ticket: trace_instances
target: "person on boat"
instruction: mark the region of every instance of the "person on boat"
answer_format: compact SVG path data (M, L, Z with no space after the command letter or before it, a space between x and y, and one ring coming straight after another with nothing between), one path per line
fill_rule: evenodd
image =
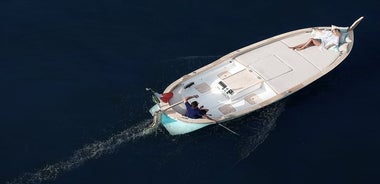
M322 31L320 30L317 31L321 31L321 36L318 38L312 38L310 39L306 42L293 47L288 47L291 49L299 51L312 46L322 46L326 49L330 49L331 47L338 46L339 44L339 40L341 35L341 31L338 29L332 29L331 31L325 30Z
M211 118L207 115L208 109L204 109L203 106L199 107L198 106L198 102L196 101L191 102L191 105L189 102L190 99L194 98L198 98L200 96L196 95L192 95L194 96L189 96L184 99L185 104L186 108L186 113L185 115L190 118L194 119L205 118L210 120L216 123L216 120L215 120Z

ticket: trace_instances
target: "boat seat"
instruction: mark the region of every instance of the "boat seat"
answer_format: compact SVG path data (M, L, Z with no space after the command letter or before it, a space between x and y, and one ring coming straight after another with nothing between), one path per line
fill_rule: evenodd
M203 93L204 93L210 90L212 88L206 83L204 82L200 84L195 86L195 88L198 92Z
M225 105L220 107L217 109L225 115L229 114L236 111L236 110L231 104L227 104Z
M251 94L246 96L244 99L246 101L250 104L253 105L257 103L259 101L261 101L261 98L254 93Z

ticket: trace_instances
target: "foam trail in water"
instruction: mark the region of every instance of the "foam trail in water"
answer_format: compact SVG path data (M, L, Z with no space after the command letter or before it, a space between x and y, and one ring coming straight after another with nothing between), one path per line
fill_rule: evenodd
M238 161L236 161L234 165L238 164L241 161L248 157L259 145L263 143L273 129L275 128L277 119L283 111L285 107L285 103L283 102L277 102L260 110L259 115L254 117L255 125L258 127L255 127L255 128L257 132L250 136L244 138L240 148L240 157Z
M78 150L68 159L54 164L48 165L41 169L33 173L26 173L10 182L7 182L7 184L34 184L41 183L45 181L52 181L62 174L80 166L86 162L86 161L99 158L105 154L109 154L116 150L121 144L129 142L154 132L154 130L150 129L146 129L147 125L151 122L151 120L147 120L134 127L132 127L112 136L104 141L99 141L89 144Z

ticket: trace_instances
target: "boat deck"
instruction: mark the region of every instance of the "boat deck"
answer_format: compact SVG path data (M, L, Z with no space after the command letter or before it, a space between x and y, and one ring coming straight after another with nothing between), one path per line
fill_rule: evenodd
M311 33L304 33L278 41L257 49L251 51L237 57L236 60L245 66L253 69L263 77L276 93L282 93L291 88L305 81L305 79L310 78L320 72L336 60L340 53L340 52L322 49L318 47L312 47L299 51L295 51L288 48L288 47L297 45L305 42L311 37Z
M162 101L151 108L150 112L156 112L157 109L161 109L161 113L154 113L155 117L160 116L161 123L171 135L185 134L214 124L214 121L206 118L202 118L194 119L185 117L186 107L182 102L185 97L199 94L199 98L188 100L191 102L195 100L199 102L199 106L209 109L208 114L219 123L231 120L253 112L258 109L273 103L301 89L329 72L341 63L349 54L352 49L354 41L354 35L353 30L359 24L363 17L359 17L350 27L339 27L335 26L327 27L307 28L295 30L278 35L247 46L232 52L204 66L181 77L169 85L164 91L164 93L172 92L173 96L168 103ZM336 50L327 50L322 47L310 47L300 51L296 51L289 48L302 44L312 38L319 38L321 29L327 30L336 29L340 29L342 35L339 39L340 43L339 48L332 48Z
M204 72L201 72L185 80L173 90L174 96L170 101L170 105L184 99L187 96L198 94L199 98L190 100L195 100L199 102L199 105L210 110L208 114L211 114L213 118L219 118L237 111L243 111L265 105L260 103L266 100L270 99L279 94L284 93L302 83L306 83L319 73L334 62L340 56L340 52L322 49L318 47L311 47L301 51L297 51L287 48L305 42L312 37L310 31L299 34L295 34L262 46L252 49L240 49L238 54L221 62ZM185 112L185 104L174 107L173 113L177 112L183 115ZM193 82L194 84L185 89L184 86Z

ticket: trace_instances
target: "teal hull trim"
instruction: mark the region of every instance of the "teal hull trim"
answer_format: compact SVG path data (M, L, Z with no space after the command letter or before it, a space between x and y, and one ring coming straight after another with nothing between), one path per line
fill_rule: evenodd
M161 113L161 117L160 121L165 128L171 135L175 135L184 134L200 129L209 125L211 124L205 124L189 123L183 122L179 120L174 119L170 117L164 113ZM153 106L149 111L152 115L153 116L156 111L160 110L160 108L158 104L157 104Z
M161 122L168 132L172 135L184 134L200 129L209 125L211 124L201 124L191 123L187 123L177 120L171 118L165 114L163 113L161 117Z

